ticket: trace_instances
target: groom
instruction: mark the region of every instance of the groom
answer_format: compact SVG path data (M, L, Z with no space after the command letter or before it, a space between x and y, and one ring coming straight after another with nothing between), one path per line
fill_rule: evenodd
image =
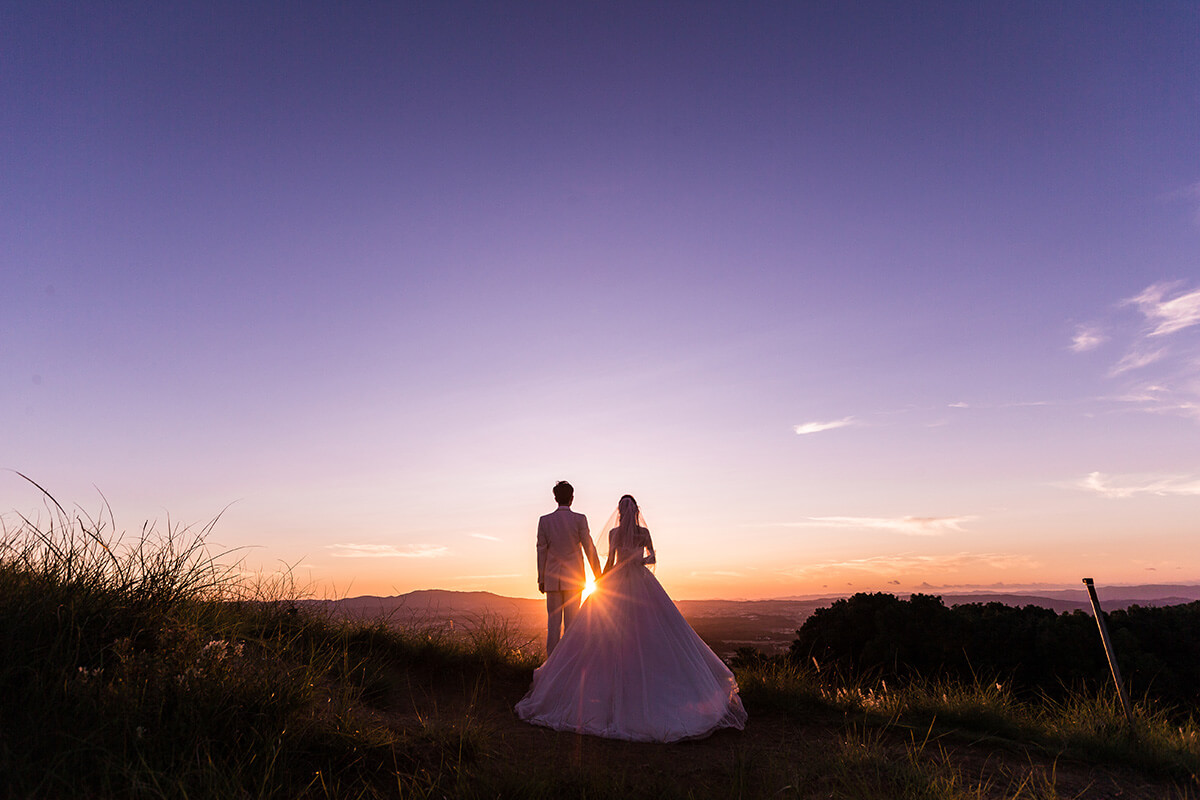
M579 608L585 583L584 556L586 556L594 576L598 577L601 572L600 562L588 528L586 517L570 510L574 493L573 487L567 481L560 481L552 488L558 507L554 512L540 517L537 535L538 590L546 595L548 619L547 658L573 621Z

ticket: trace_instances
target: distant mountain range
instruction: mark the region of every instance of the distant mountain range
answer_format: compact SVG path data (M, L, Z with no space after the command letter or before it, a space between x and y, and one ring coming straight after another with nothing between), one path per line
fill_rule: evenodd
M399 627L426 626L468 630L485 622L508 625L515 636L537 647L544 636L545 604L543 599L505 597L487 592L465 592L431 589L387 597L368 596L330 600L308 600L308 605L325 609L336 616L372 620L382 618ZM841 597L789 598L765 600L683 600L675 602L686 619L717 653L728 657L740 647L751 646L771 654L786 651L798 628L816 609L828 606ZM933 589L926 593L940 595L947 606L996 602L1018 607L1034 605L1062 612L1091 609L1085 587L1047 591L1034 595L999 593L940 594ZM1165 606L1200 600L1200 585L1145 585L1096 588L1104 612L1136 605Z

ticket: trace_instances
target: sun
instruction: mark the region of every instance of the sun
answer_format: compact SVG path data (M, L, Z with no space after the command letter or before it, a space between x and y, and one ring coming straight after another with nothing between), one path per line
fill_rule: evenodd
M593 576L588 576L586 579L585 586L582 595L582 599L585 600L596 590L596 584Z

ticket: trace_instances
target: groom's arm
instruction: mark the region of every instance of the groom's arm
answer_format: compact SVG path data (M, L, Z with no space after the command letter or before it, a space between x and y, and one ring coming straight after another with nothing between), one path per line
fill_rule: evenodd
M549 545L549 539L545 527L544 520L539 520L536 549L537 553L537 575L539 592L545 593L544 583L545 577L545 569Z
M594 579L598 579L602 573L597 551L588 529L586 518L581 519L581 542L584 552L592 571Z

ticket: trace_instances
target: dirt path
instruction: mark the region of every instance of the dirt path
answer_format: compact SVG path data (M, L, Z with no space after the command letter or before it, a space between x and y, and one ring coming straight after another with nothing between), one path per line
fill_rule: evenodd
M520 721L511 709L527 688L523 680L493 676L486 686L437 678L438 687L410 685L406 698L388 716L390 725L409 734L429 736L431 731L470 742L467 785L447 796L635 798L713 797L848 798L863 800L902 798L941 798L1067 800L1198 800L1197 788L1148 779L1132 771L1058 758L1017 742L966 736L954 731L928 732L894 727L865 726L825 710L807 716L748 705L750 720L745 731L720 731L705 740L665 745L622 742L543 729Z

